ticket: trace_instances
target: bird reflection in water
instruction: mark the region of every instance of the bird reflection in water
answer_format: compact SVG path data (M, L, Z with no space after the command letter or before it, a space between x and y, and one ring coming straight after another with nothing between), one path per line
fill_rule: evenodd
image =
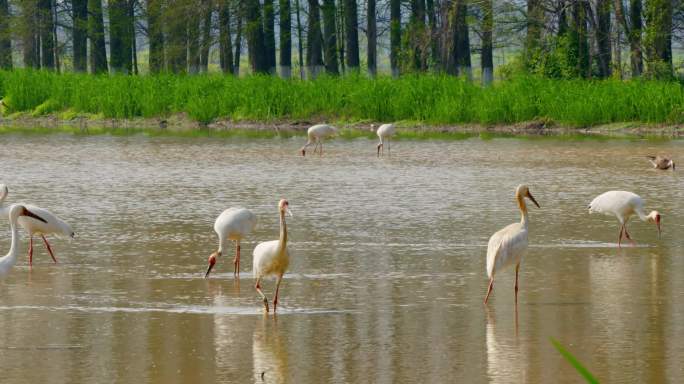
M254 329L253 338L253 376L256 383L284 383L288 381L287 378L288 363L286 345L279 332L277 318L269 321L268 316L264 316L258 320Z
M495 308L486 307L485 311L486 315L486 335L487 367L487 374L491 382L497 383L502 382L510 382L514 383L526 381L527 374L526 369L527 365L524 359L525 354L522 350L518 335L518 308L515 304L513 314L513 322L505 321L505 325L497 327L496 320L497 317ZM509 317L500 315L499 317Z

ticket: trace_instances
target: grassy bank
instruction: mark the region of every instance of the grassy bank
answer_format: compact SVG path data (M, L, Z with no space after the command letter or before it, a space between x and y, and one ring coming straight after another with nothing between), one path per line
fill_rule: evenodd
M405 120L435 125L472 124L511 124L535 120L549 121L569 126L589 126L619 122L663 123L674 124L684 123L684 93L679 83L651 81L618 81L556 80L534 77L520 77L485 88L458 78L436 75L406 76L399 79L381 78L374 80L363 77L320 78L313 81L286 80L264 76L237 78L218 75L194 76L161 75L157 76L97 76L82 74L56 74L38 71L19 70L0 73L0 95L6 105L4 115L21 112L34 115L57 114L64 119L86 114L117 119L164 117L185 112L191 119L204 123L220 119L267 122L286 119L320 121L342 120L357 121L371 120L380 122Z

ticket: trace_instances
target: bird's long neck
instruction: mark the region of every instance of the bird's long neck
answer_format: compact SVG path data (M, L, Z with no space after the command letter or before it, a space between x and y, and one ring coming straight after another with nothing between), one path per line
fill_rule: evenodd
M1 258L0 259L3 263L8 263L13 266L16 262L18 253L18 245L19 241L18 236L18 230L16 226L16 220L10 221L11 237L11 244L10 249L7 255Z
M281 252L285 250L286 249L287 239L287 227L285 217L285 213L284 211L280 211L280 226L279 247Z
M641 220L645 222L650 220L649 216L644 213L643 209L639 209L639 208L634 210L640 219Z
M526 228L527 228L528 222L528 213L527 209L526 204L522 195L517 193L516 196L517 201L521 214L521 224Z
M228 241L229 241L227 237L219 237L219 242L218 251L219 253L223 253L226 248L227 250L228 245Z

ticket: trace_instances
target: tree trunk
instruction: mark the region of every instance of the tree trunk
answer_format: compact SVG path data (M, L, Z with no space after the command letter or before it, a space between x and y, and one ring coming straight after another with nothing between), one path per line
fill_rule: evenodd
M275 33L275 19L274 0L264 0L263 12L264 14L264 31L265 63L268 73L275 74L276 70L276 56Z
M212 44L211 35L213 8L214 10L213 0L204 0L202 6L202 37L200 53L200 72L204 73L208 73L208 66L210 49Z
M401 4L400 0L390 0L390 63L392 75L395 78L399 76L399 56L401 52Z
M242 47L242 23L244 15L243 10L242 4L242 0L238 1L237 22L236 30L235 47L234 61L233 68L233 72L234 76L238 77L240 73L240 66Z
M303 31L301 22L300 13L301 9L299 0L295 0L297 25L298 43L298 58L300 75L300 79L305 79L304 65L303 42Z
M356 0L345 0L345 22L346 44L346 62L348 67L352 70L358 70L360 66L358 32L358 13Z
M483 14L482 29L482 47L481 58L482 78L482 82L485 86L490 85L493 81L493 0L483 0L482 7Z
M269 69L268 62L266 56L262 15L259 0L246 0L246 33L250 65L253 73L267 73Z
M612 66L611 33L611 21L610 0L598 0L596 9L597 21L597 26L596 33L599 70L599 76L605 78L611 75Z
M327 73L336 75L339 74L337 52L337 38L336 33L337 26L335 21L336 11L334 0L323 0L323 10L322 8L324 23L324 58L325 68Z
M148 0L147 3L148 27L149 49L149 68L151 73L158 73L162 71L164 66L164 37L161 18L162 16L162 0Z
M641 0L630 0L630 12L631 26L628 37L630 44L630 58L632 74L632 77L639 77L643 72L643 58L641 41L642 37L642 5Z
M165 50L166 68L173 73L185 73L188 68L188 10L183 2L179 0L170 0L167 4L166 12L164 12L164 24L166 31Z
M578 0L573 4L572 13L573 11L572 43L571 45L574 52L576 62L574 63L576 70L578 76L586 78L590 76L589 57L589 51L587 35L587 27L586 10L584 0Z
M454 6L455 10L454 21L454 35L453 40L454 44L453 53L454 54L453 61L455 66L456 74L460 76L464 75L470 80L472 77L471 58L469 34L467 20L467 0L456 0Z
M13 68L12 57L12 49L10 29L10 17L8 0L0 0L0 69L4 69L8 70Z
M201 5L199 8L195 3L187 9L187 25L188 47L188 74L195 74L199 73L200 67L200 41L201 33L200 28L201 22Z
M527 0L527 31L525 43L525 54L524 59L526 64L531 65L541 46L542 29L544 26L544 11L542 5L541 0ZM575 0L579 2L584 0Z
M109 30L110 40L110 65L112 73L121 73L128 74L132 72L132 39L130 27L128 0L109 0L109 14L110 26Z
M376 0L368 0L367 7L367 56L368 71L371 77L376 77L377 73L377 29Z
M290 0L279 0L279 12L280 32L279 36L280 54L280 76L287 79L291 78L292 43L291 34L291 13Z
M341 68L341 73L345 73L346 69L345 64L345 26L345 16L344 18L345 10L345 1L339 1L338 6L336 21L336 28L337 34L340 38L337 39L338 46L337 48L340 66Z
M73 53L73 69L77 72L87 72L87 29L88 17L87 0L72 0L72 5L73 31L72 35ZM0 0L1 4L4 0Z
M41 59L41 66L46 69L53 70L55 69L55 43L53 35L54 25L53 12L51 0L39 0L39 7L38 12Z
M231 39L230 26L230 13L229 0L220 0L219 11L219 49L220 65L223 73L228 74L233 74L233 60Z
M424 71L426 66L423 51L424 51L423 47L425 39L425 5L424 0L411 0L411 15L409 27L409 45L411 50L412 60L410 60L409 66L418 71Z
M128 10L129 14L128 16L131 47L132 70L133 74L137 75L139 73L138 69L137 46L136 36L135 15L135 4L136 0L128 0Z
M108 71L105 41L105 35L101 0L88 0L88 37L90 40L90 69L93 74L104 73Z
M439 37L437 29L437 17L435 7L434 0L426 0L426 8L428 19L428 24L429 30L428 30L430 45L430 55L431 63L435 69L439 70L440 66L439 47ZM490 0L483 0L488 1Z
M649 76L656 78L667 78L672 76L672 52L671 47L672 41L672 18L673 10L671 0L648 0L646 3L646 19L647 23L644 41L644 45L646 49L647 69Z
M320 13L318 0L309 0L309 13L307 51L307 58L306 58L309 76L311 78L315 78L321 71L323 67L322 48L322 41L320 21Z

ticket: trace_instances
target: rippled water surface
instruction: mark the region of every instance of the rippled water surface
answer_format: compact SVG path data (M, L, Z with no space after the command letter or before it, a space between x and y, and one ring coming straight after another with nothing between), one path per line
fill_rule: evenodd
M616 140L509 139L445 141L397 141L392 146L393 157L377 160L373 140L338 140L325 145L325 158L296 156L304 138L258 140L129 136L3 135L0 139L0 181L10 187L8 202L26 201L49 208L73 225L77 235L74 241L52 238L59 264L53 265L42 244L37 242L32 271L27 265L25 236L17 266L0 284L0 364L3 382L23 383L124 382L178 383L201 382L309 383L346 382L405 383L486 382L577 383L579 377L548 340L556 337L605 383L679 382L684 375L684 319L683 184L678 172L654 172L643 155L662 152L684 160L683 143ZM513 297L514 270L500 273L488 308L481 305L486 290L485 259L487 239L498 229L520 219L512 193L518 183L526 182L542 208L530 208L530 248L521 268L520 302L516 312ZM278 238L277 199L288 197L294 217L288 219L292 260L283 284L278 318L265 317L251 278L251 252L257 242ZM633 219L629 227L639 246L616 249L617 220L586 213L591 198L609 189L633 190L647 200L647 208L663 211L663 236L659 241L654 226ZM256 232L243 242L242 276L237 280L232 277L232 250L220 259L210 279L203 279L208 255L218 246L212 223L221 210L237 204L253 209L259 220ZM0 255L9 249L9 231L5 220L0 222ZM267 294L272 295L273 281L266 281Z

